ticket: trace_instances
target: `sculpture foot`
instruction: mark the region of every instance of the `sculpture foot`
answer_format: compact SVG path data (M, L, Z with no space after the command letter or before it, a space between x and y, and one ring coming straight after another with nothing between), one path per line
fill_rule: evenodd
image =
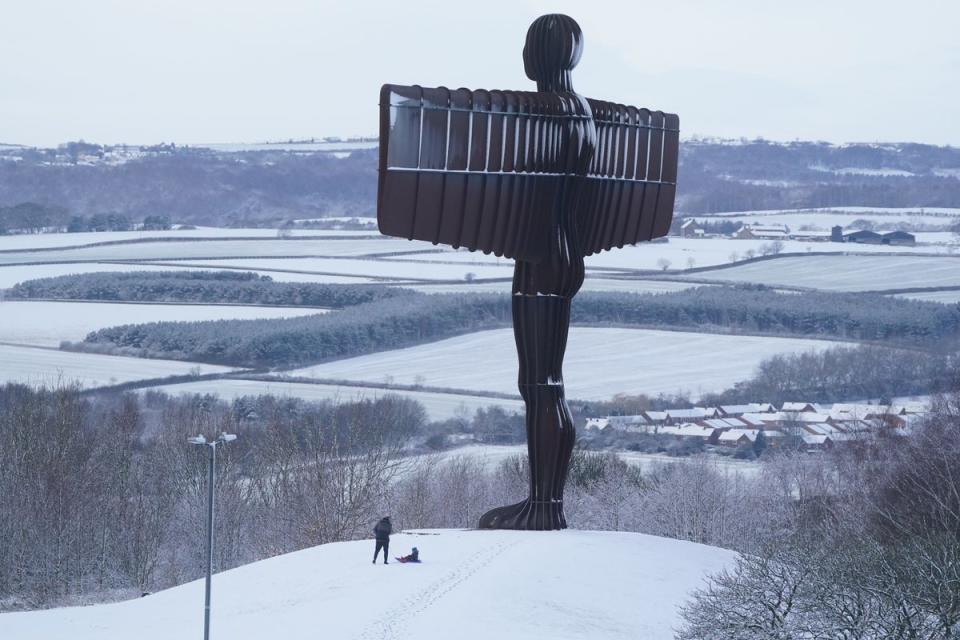
M480 519L478 527L482 529L541 530L554 530L565 529L567 525L563 512L563 505L562 500L535 500L527 499L518 503L493 509L484 514Z

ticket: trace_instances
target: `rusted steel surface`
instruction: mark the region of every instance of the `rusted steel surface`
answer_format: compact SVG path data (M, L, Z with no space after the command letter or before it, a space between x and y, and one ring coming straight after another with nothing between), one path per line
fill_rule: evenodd
M380 98L380 163L377 223L384 234L491 253L516 260L513 283L513 323L519 361L518 387L525 402L531 492L526 500L489 511L480 519L479 527L546 530L566 528L562 497L576 434L564 393L562 366L568 333L571 302L583 283L585 255L666 235L672 219L678 163L679 121L676 115L581 97L573 91L571 74L583 50L582 31L571 17L555 14L539 17L528 30L523 56L526 75L537 83L537 91L474 90L383 85Z

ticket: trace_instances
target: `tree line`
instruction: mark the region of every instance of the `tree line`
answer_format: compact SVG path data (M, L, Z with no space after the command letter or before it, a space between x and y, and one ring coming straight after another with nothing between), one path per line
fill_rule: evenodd
M216 363L257 368L296 366L408 346L480 330L510 325L510 298L494 294L433 295L409 293L357 304L331 314L284 319L161 322L106 328L89 334L83 342L64 345L70 349ZM726 287L703 287L661 294L583 293L575 300L572 312L573 323L635 327L664 327L729 332L822 337L936 348L943 352L956 338L960 324L960 310L955 306L868 294L812 292L785 295L757 285ZM239 281L245 286L278 287L278 283ZM123 280L135 288L139 273ZM27 282L18 291L37 291ZM294 292L301 285L282 286ZM310 285L335 290L334 285ZM71 282L69 277L55 282ZM166 278L150 278L165 283Z
M243 271L160 271L162 272L86 273L26 281L17 284L8 291L8 297L77 300L152 302L226 303L340 308L410 294L407 290L383 286L310 283L274 282L271 277Z

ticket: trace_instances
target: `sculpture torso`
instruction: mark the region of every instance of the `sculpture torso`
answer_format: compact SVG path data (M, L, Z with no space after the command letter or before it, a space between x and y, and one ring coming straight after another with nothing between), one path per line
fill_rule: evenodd
M550 169L565 176L554 206L550 229L547 233L550 238L546 257L538 263L530 263L520 260L516 261L513 285L513 294L561 296L571 298L579 291L583 281L584 273L583 252L578 240L576 215L587 172L596 144L596 126L590 117L568 121L563 137L565 148L561 154L559 166ZM591 116L590 107L586 100L572 92L557 92L570 103L571 110L580 115ZM548 89L538 85L538 90L544 91Z

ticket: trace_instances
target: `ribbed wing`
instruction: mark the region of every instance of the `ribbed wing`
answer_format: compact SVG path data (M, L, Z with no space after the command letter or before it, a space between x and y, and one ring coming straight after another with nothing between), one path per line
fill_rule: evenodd
M578 204L577 217L580 242L584 256L666 235L671 225L676 190L679 138L679 118L675 115L596 100L588 99L597 131L597 145Z
M545 255L548 234L529 231L549 228L562 180L561 168L571 119L588 117L576 101L553 93L475 90L384 85L380 98L380 165L378 199L378 225L383 234L470 249L537 263Z

